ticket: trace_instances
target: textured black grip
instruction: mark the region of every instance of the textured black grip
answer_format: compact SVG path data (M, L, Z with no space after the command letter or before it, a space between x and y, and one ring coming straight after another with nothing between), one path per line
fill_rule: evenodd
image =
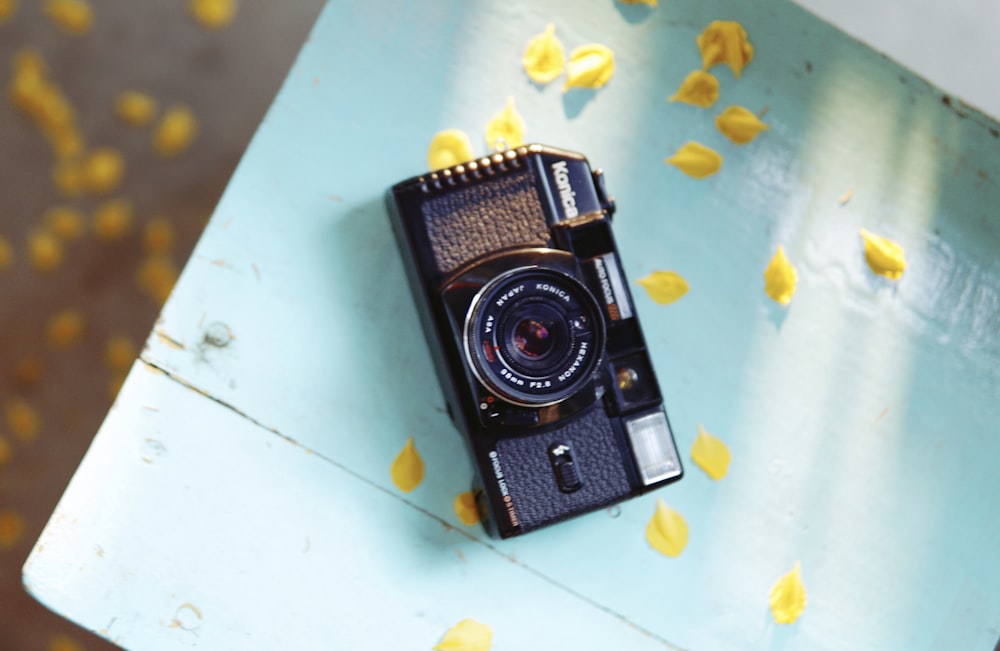
M533 174L527 169L454 189L426 200L421 207L425 225L438 271L447 274L478 256L513 246L544 246L551 237L535 187Z
M595 408L572 420L559 429L535 435L503 439L497 443L497 453L522 530L526 531L622 500L630 495L631 488L611 424L604 409ZM573 492L567 493L560 490L549 456L550 447L561 443L571 446L582 486Z

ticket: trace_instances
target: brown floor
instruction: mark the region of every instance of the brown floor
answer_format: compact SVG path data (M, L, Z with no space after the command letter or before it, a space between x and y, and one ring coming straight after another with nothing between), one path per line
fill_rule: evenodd
M88 34L66 35L43 13L43 2L21 0L14 16L0 27L0 68L5 96L0 101L0 247L4 238L12 247L16 261L7 269L0 265L0 650L70 651L113 647L51 613L23 593L20 577L22 564L104 417L121 374L104 353L109 338L123 336L140 348L158 313L160 301L137 283L137 273L149 255L143 239L144 225L156 216L173 225L174 241L166 255L181 269L238 160L288 70L322 4L321 0L244 3L230 27L212 32L197 25L187 11L188 0L90 0L95 20ZM65 199L51 181L55 153L37 125L11 103L8 92L15 54L25 48L34 48L47 64L50 78L75 108L76 123L89 148L107 146L122 151L127 167L122 185L107 196ZM199 135L190 148L173 158L165 159L151 148L152 127L126 127L113 113L114 98L124 89L142 89L158 100L161 109L173 104L188 104L199 121ZM59 266L48 272L39 271L28 252L28 237L44 228L42 214L53 205L74 206L85 215L86 232L78 239L64 241ZM121 197L131 200L135 210L131 228L119 239L104 241L93 230L91 211L100 201ZM66 309L82 315L84 326L79 341L59 350L46 332L52 316Z

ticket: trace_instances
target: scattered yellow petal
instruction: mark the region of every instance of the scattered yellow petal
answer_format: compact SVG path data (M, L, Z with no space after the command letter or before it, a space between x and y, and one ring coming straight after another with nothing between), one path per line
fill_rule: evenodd
M723 159L717 152L696 142L689 142L684 145L672 156L664 161L677 167L687 175L699 179L704 178L716 173L721 167Z
M114 335L106 341L104 352L104 360L109 369L116 371L123 371L130 367L137 356L137 350L135 345L130 338L124 335Z
M136 274L136 283L143 291L161 305L167 300L177 279L178 273L176 267L170 257L163 253L154 253L143 262Z
M743 68L753 59L753 48L747 39L747 35L742 25L733 21L714 21L708 25L702 34L697 37L697 42L703 61L703 67L707 69L718 64L725 63L729 65L736 78L740 77Z
M127 372L123 371L115 372L108 384L108 396L113 399L117 397L127 377Z
M904 252L899 244L886 238L876 235L862 228L860 232L864 242L864 253L866 261L873 272L893 280L901 278L906 267Z
M235 17L237 10L237 0L190 0L188 7L193 18L203 27L209 29L220 29L229 25Z
M714 480L721 480L727 473L731 458L730 451L724 442L708 432L699 423L698 428L698 434L691 448L691 459Z
M63 255L62 243L47 232L37 231L30 234L28 240L28 257L31 264L36 270L43 272L50 272L58 268L62 261Z
M45 12L56 25L65 32L75 35L81 35L86 33L91 29L93 22L93 12L87 0L49 0L45 7Z
M67 241L77 239L82 236L85 229L85 223L84 218L80 211L75 208L67 206L56 206L47 210L42 218L48 232L61 240Z
M7 23L15 14L17 10L18 4L17 0L0 0L0 25Z
M197 135L198 129L197 121L192 111L185 106L175 106L168 109L163 115L153 134L153 142L154 148L161 156L170 157L177 155L189 147Z
M682 553L688 542L688 528L683 516L668 506L662 500L657 499L656 511L648 523L646 530L646 538L648 542L655 550L669 557L677 557Z
M740 145L749 143L756 137L758 133L769 128L756 115L747 109L739 106L729 106L716 119L716 125L719 130L734 143Z
M133 208L131 202L126 199L116 199L100 204L95 208L92 219L92 226L95 236L104 241L113 241L121 239L130 231L133 219Z
M85 319L82 313L77 310L67 309L56 314L50 319L46 330L46 334L49 345L55 349L67 349L78 343L82 336L85 325Z
M776 622L780 624L790 624L796 621L803 611L807 602L806 590L802 581L800 571L800 562L796 562L792 570L778 580L772 588L770 593L769 602L772 614Z
M14 58L13 73L9 88L10 98L15 107L33 120L49 141L57 155L61 158L79 155L83 149L83 138L76 126L75 113L67 98L57 86L49 80L47 68L41 56L33 50L26 49L19 52Z
M701 107L710 107L717 101L719 94L719 82L715 76L707 72L697 70L689 73L675 94L668 99L672 102L677 101Z
M16 383L22 387L30 387L38 384L44 376L45 370L45 365L43 360L37 356L21 358L15 365L13 371L13 376Z
M99 148L91 151L83 162L83 171L86 187L92 193L98 195L106 194L116 189L119 185L124 175L125 168L124 159L119 151L109 148Z
M23 441L32 441L37 437L40 427L40 418L36 410L28 403L20 399L16 399L8 402L5 408L5 417L8 428L14 436Z
M786 257L783 245L778 245L775 253L764 272L765 286L765 292L772 299L782 305L788 305L796 289L797 283L797 272Z
M413 437L409 437L404 447L391 464L390 472L393 483L403 492L409 492L413 490L424 480L424 463L414 445Z
M53 170L52 176L55 187L62 196L69 198L75 198L81 196L86 189L87 180L83 162L75 157L63 157L56 164Z
M492 631L490 627L470 618L461 621L446 632L443 638L433 649L437 651L489 651L492 646Z
M15 259L13 248L7 239L0 234L0 272L4 271L10 268L14 265Z
M9 509L0 510L0 549L9 549L18 543L24 531L24 519L16 512Z
M121 121L130 126L141 127L150 123L157 111L157 103L150 95L137 91L122 91L115 100L115 113Z
M595 89L602 87L610 80L615 68L614 56L612 50L606 46L599 44L590 44L576 48L571 54L567 69L567 77L564 91L574 87Z
M143 246L148 253L166 253L172 248L174 241L174 228L170 221L164 218L152 218L146 224L144 228L143 239Z
M562 44L555 36L555 24L549 24L543 33L536 35L529 42L523 56L523 64L526 72L530 79L541 84L549 83L561 75L565 67L565 56Z
M491 119L486 127L486 141L489 148L496 148L501 139L508 148L520 147L523 143L525 126L522 118L516 110L513 98L508 98L505 108Z
M47 651L84 651L84 647L74 639L65 635L58 634L50 637L47 649Z
M684 278L675 272L671 271L655 271L647 276L636 281L640 285L646 290L652 300L657 303L666 305L674 302L686 294L688 290L688 285Z
M618 0L624 4L645 4L654 7L658 6L657 0Z
M454 501L454 510L460 521L465 525L469 526L474 525L480 521L480 519L475 496L473 492L468 491L458 494Z
M454 129L450 129L436 133L429 146L427 161L430 169L435 170L450 167L471 160L473 156L469 139L464 132Z
M845 205L852 199L853 195L853 188L849 188L838 198L838 201L841 205Z
M1 467L8 463L13 454L12 449L8 441L4 437L0 436L0 467Z

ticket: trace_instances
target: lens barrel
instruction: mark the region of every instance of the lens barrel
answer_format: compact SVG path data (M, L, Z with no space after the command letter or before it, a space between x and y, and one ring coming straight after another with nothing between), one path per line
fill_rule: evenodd
M507 272L485 285L473 302L466 319L465 336L466 352L475 375L490 391L511 402L527 406L544 406L561 402L574 394L587 384L600 359L605 343L604 323L599 307L589 291L577 280L561 272L537 267L527 267Z

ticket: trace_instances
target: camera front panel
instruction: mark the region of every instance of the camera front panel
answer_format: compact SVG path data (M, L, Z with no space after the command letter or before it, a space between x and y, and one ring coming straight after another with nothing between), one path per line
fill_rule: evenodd
M505 538L620 501L681 477L682 470L609 226L608 213L614 209L599 178L580 155L533 145L399 183L386 194L389 213L451 416L465 437L479 474L479 503L491 531Z

